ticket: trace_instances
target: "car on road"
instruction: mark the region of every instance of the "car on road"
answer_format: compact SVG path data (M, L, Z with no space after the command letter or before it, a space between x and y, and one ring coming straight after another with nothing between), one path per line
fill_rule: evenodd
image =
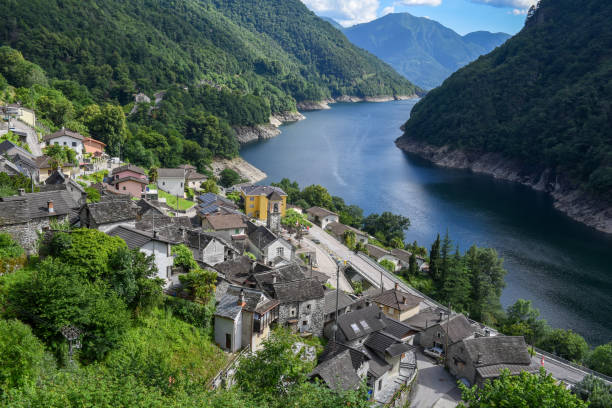
M425 348L423 351L424 354L434 358L435 359L440 359L442 358L444 353L442 349L438 347L432 347L430 348Z
M319 244L321 244L320 240L315 238L314 239L313 237L312 242L318 245Z

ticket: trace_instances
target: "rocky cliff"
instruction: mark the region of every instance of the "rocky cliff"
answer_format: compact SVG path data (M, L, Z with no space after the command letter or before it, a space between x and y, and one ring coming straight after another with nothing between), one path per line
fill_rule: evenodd
M367 97L360 97L345 95L343 95L336 98L333 98L320 101L310 101L300 102L297 104L297 108L302 111L308 111L330 109L330 104L337 103L346 103L369 102L387 102L397 100L405 100L417 98L417 95L403 95L389 96Z
M237 138L240 144L250 143L251 142L273 138L281 134L281 131L277 128L284 123L294 122L305 119L305 118L300 112L280 112L282 113L277 113L271 116L269 120L269 124L252 126L234 126L233 128L236 133Z
M544 191L550 194L554 200L554 206L571 218L603 232L612 233L612 204L580 189L573 183L561 174L557 174L551 169L535 166L528 166L516 160L509 159L499 154L491 153L468 152L458 149L453 149L448 146L439 147L411 139L405 136L395 141L396 145L402 150L417 155L443 167L462 169L468 169L476 173L488 174L496 178L520 183L529 186L538 191Z

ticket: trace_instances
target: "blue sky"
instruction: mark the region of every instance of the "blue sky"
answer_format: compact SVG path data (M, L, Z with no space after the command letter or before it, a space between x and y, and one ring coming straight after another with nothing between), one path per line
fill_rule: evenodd
M469 32L483 30L513 34L517 33L522 27L525 19L525 14L530 5L534 4L538 0L302 0L311 10L320 15L333 18L345 26L366 22L375 19L391 12L408 12L416 16L427 17L437 21L463 35Z

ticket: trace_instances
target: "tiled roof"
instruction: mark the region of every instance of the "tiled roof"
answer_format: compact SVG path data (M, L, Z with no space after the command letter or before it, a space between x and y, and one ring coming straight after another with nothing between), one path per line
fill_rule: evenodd
M102 201L95 203L89 203L85 205L91 217L96 224L101 225L111 223L126 221L134 221L137 217L137 207L131 199L114 199L116 200Z
M142 184L148 184L148 180L131 176L126 176L128 177L123 177L119 179L112 179L110 183L111 185L115 185L124 182L129 181L133 181Z
M246 224L242 216L237 214L220 214L218 215L207 215L206 219L208 223L213 229L217 231L221 230L246 228Z
M384 329L386 326L382 318L382 313L376 305L352 311L339 316L338 319L338 326L347 340L351 341L369 334L376 331Z
M383 314L383 320L386 325L384 332L393 336L399 339L402 339L416 332L417 330L404 323L395 320Z
M318 376L326 383L329 388L334 389L350 390L358 388L361 382L361 378L357 374L355 370L352 366L350 351L346 350L321 363L311 372L310 377Z
M77 132L67 129L63 128L51 134L48 134L43 137L43 140L46 141L52 140L59 137L66 136L71 137L78 140L83 140L85 137Z
M276 192L283 197L287 195L281 188L272 186L251 185L247 185L242 187L243 193L248 196L267 196L274 192Z
M377 296L373 297L372 301L392 308L398 310L403 311L412 309L420 304L423 300L423 298L398 290L394 289L390 289Z
M331 290L325 292L325 314L328 315L334 313L336 309L336 296L337 290ZM341 310L356 302L343 291L340 291L338 295L338 308Z
M145 170L140 167L136 166L132 164L127 164L113 169L112 174L113 175L126 171L130 171L144 175L146 175L146 174Z
M332 215L337 216L339 215L337 214L324 208L319 207L315 206L310 208L305 211L312 216L316 216L321 218Z
M34 219L67 215L72 215L78 205L67 190L57 190L55 191L47 191L0 198L0 225L7 225L24 223ZM48 202L53 201L54 212L50 213L48 210Z
M316 299L320 299L324 297L324 291L323 287L319 281L315 279L304 279L302 280L273 284L275 294L277 299L282 303L299 302Z
M107 235L112 236L117 236L123 239L126 243L130 249L135 249L139 248L143 246L152 240L161 242L174 244L177 243L158 236L152 232L144 231L139 230L125 226L118 226L107 232Z

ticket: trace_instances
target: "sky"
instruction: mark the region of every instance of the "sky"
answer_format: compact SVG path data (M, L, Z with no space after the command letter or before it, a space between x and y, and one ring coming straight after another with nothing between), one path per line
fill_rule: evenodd
M333 18L345 27L370 21L390 13L407 12L415 16L431 18L463 35L473 31L484 30L494 32L504 32L512 35L517 33L523 26L528 8L538 0L302 0L303 3L318 15Z

